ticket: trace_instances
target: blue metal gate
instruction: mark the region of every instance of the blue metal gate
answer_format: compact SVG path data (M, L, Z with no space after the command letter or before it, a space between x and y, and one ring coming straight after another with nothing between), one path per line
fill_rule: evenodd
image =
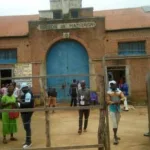
M85 48L79 43L77 41L71 40L66 40L64 41L60 41L54 44L47 54L47 74L50 75L55 75L78 74L89 74L89 68L88 55ZM85 80L88 87L89 85L89 77L74 77L68 76L70 77L59 77L49 78L47 81L47 86L50 87L55 87L57 91L58 95L58 100L68 100L69 98L69 90L70 84L71 84L73 79L75 79L78 81Z

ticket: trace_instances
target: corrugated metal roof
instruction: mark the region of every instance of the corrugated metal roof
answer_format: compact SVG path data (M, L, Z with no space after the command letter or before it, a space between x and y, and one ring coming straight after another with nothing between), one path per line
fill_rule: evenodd
M146 28L150 27L150 13L146 13L143 9L142 7L140 8L136 8L120 9L112 10L96 11L94 12L94 16L97 17L105 17L105 29L108 30L114 30L129 29L142 28ZM17 36L23 36L28 34L28 21L33 20L37 20L39 19L39 15L26 15L24 16L0 16L0 37ZM146 7L146 9L147 11L149 7Z

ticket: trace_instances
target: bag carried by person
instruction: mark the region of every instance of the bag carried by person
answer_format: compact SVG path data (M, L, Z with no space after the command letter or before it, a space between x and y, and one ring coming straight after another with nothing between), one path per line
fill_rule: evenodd
M11 119L15 119L19 118L19 112L9 112L9 118ZM12 109L18 108L16 106L12 106Z
M14 119L19 118L19 112L9 112L9 117L10 119Z

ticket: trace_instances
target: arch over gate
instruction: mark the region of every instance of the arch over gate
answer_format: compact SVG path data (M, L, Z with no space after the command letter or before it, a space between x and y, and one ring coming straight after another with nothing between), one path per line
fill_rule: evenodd
M49 75L65 75L78 74L76 75L83 74L89 74L89 58L86 49L78 42L74 40L63 40L55 43L50 49L47 54L46 67L48 76ZM49 78L47 81L47 86L50 87L55 87L57 91L59 100L65 100L69 99L69 91L70 83L71 85L73 79L80 80L78 81L85 80L88 87L89 85L89 77L74 77L70 76L68 77L61 77Z

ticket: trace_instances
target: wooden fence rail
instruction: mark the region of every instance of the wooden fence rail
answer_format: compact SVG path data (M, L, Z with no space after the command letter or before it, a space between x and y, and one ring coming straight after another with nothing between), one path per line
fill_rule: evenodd
M97 145L99 144L95 145L86 145L76 146L72 146L58 147L44 148L31 148L27 150L61 150L74 149L82 149L95 148L104 148L104 145L102 144ZM13 150L23 150L21 149L10 149Z

